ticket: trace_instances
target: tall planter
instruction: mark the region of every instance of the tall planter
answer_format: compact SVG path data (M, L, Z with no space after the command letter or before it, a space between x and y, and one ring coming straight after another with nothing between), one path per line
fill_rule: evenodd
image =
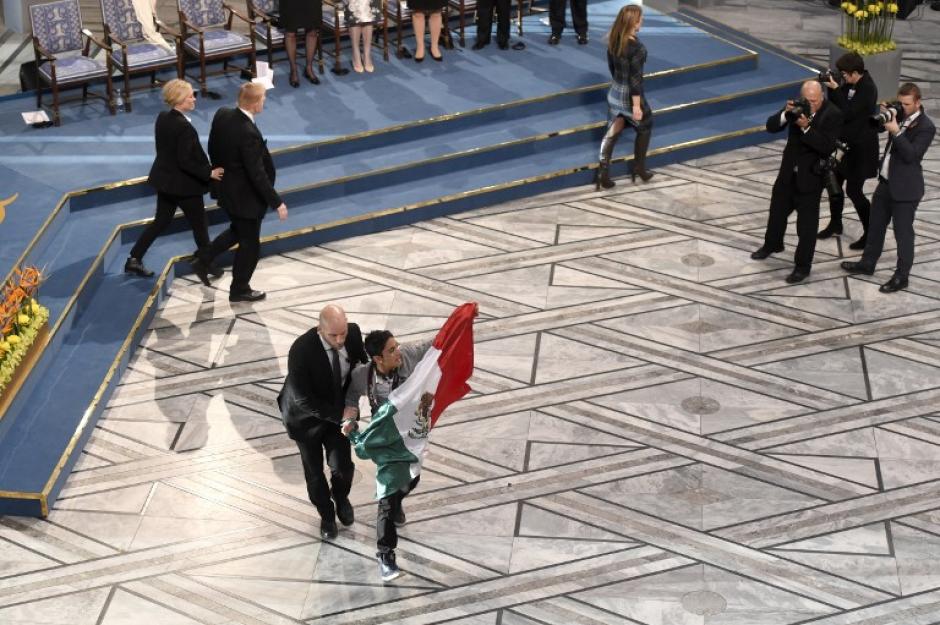
M877 88L879 101L890 101L894 99L900 83L900 77L902 53L900 49L897 49L863 56L866 69L874 81ZM830 67L834 69L836 61L849 50L831 42L830 47Z

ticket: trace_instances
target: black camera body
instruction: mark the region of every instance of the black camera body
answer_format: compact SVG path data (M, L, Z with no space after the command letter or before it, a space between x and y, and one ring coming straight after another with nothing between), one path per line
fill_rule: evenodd
M835 148L829 156L820 159L817 166L824 179L827 192L830 198L841 197L844 193L837 177L837 173L840 167L845 154L849 151L849 146L845 143L837 140Z
M880 111L870 117L871 123L877 128L879 132L885 132L885 123L899 119L903 114L903 108L899 102L895 101L890 103L882 103Z
M810 117L812 113L811 105L807 99L803 97L793 101L792 107L790 110L785 112L786 119L792 122L799 118L801 116Z
M827 85L830 80L835 82L838 86L842 86L843 82L841 72L834 71L828 68L827 69L820 71L817 77L817 82Z

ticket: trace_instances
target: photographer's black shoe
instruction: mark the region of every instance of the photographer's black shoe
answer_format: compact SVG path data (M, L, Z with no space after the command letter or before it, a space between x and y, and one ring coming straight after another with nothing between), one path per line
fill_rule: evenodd
M908 279L895 274L888 282L882 285L878 290L882 293L892 293L908 288Z
M844 261L839 265L843 270L855 274L873 275L875 271L873 267L869 267L861 262Z
M867 234L863 234L858 240L850 244L849 248L853 250L864 250L867 243Z
M817 239L827 239L834 235L841 235L843 231L842 223L836 224L830 222L826 227L817 234Z
M154 272L146 268L141 261L132 257L128 257L124 267L124 271L126 274L133 275L140 277L148 278L153 276Z
M809 271L802 269L794 269L788 277L784 280L789 284L793 284L801 282L809 275Z
M750 256L753 259L757 260L761 260L765 259L774 253L779 253L784 251L785 247L781 244L778 248L773 249L763 246L751 253Z
M551 45L558 45L560 42L560 34L556 34L554 33L552 34L551 34L548 40L548 44Z
M336 515L342 524L347 527L352 525L355 521L354 510L348 499L344 499L336 503Z

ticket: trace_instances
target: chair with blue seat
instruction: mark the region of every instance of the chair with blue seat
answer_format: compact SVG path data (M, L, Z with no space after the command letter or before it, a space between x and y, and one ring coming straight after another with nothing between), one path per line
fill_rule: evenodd
M87 100L88 95L102 98L107 102L110 114L115 114L111 76L113 70L111 62L110 50L104 42L95 38L89 30L83 28L78 0L58 0L47 3L29 6L32 32L32 38L39 78L37 89L37 107L42 108L42 93L44 83L50 87L53 97L53 123L58 126L60 122L59 105L59 89L82 85L82 101ZM107 91L105 96L88 91L89 82L105 78ZM90 57L91 42L106 52L104 62Z
M261 41L265 46L269 66L274 67L274 50L284 48L285 35L283 30L278 26L279 12L279 5L278 0L247 0L248 17L253 21L256 41ZM324 74L324 67L322 49L322 37L317 36L317 55L320 74ZM298 44L303 41L305 37L298 37Z
M175 47L162 46L147 39L134 7L133 0L100 0L106 42L111 46L113 65L123 74L125 96L124 100L126 110L131 112L131 77L136 74L146 73L150 75L149 88L157 86L156 71L170 67L175 69L177 77L183 78L182 54L179 35L153 16L154 25L158 34L164 32L175 38Z
M229 58L240 55L247 55L249 64L244 67L232 65L234 69L248 73L254 78L256 74L255 30L252 21L221 0L177 0L180 26L182 32L183 50L199 60L200 66L199 82L201 91L204 95L208 93L206 80L207 76L206 65L209 61L223 60L222 74L229 72ZM248 24L248 36L232 31L233 20L236 17Z

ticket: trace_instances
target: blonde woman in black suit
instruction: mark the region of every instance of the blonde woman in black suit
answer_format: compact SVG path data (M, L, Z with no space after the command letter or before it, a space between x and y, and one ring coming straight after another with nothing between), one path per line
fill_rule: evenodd
M156 156L147 182L157 190L157 206L154 220L143 232L132 249L124 267L126 273L142 277L151 277L154 273L143 265L143 257L153 242L171 223L177 207L182 210L192 229L198 252L210 245L203 198L210 180L220 181L224 173L221 167L213 168L200 143L197 133L186 114L195 109L196 97L192 86L184 80L175 79L166 83L163 89L163 97L170 110L159 113L155 125Z

